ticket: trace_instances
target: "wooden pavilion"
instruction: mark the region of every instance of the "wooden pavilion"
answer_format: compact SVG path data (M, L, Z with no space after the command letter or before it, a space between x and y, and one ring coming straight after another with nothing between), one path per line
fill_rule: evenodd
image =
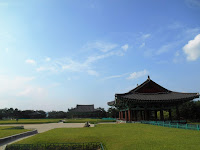
M160 120L164 121L164 118L163 111L167 111L169 114L169 120L173 121L172 120L172 114L171 112L172 108L176 108L176 112L177 120L180 120L180 116L178 106L185 102L190 101L196 98L199 98L199 93L185 93L170 91L151 80L149 76L148 75L148 79L143 83L127 93L119 94L115 94L115 100L108 103L109 106L114 106L120 110L119 113L119 119L122 120L132 122L130 121L149 120L158 120L157 113L159 110L160 112Z
M99 109L95 109L94 106L94 104L90 105L78 105L74 108L70 109L68 109L68 115L73 118L98 118L100 115L101 111Z

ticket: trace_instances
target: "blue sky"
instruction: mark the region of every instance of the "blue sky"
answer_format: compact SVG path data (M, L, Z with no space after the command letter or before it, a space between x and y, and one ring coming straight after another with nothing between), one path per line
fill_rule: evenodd
M46 111L55 110L60 110L67 111L68 108L74 107L78 104L95 104L95 107L101 107L108 108L107 102L113 100L115 93L120 93L127 92L146 80L148 75L153 80L167 89L182 92L199 92L200 90L200 23L200 0L163 0L157 1L139 0L141 1L131 0L58 0L28 0L0 0L0 108L11 107L22 109L42 109Z

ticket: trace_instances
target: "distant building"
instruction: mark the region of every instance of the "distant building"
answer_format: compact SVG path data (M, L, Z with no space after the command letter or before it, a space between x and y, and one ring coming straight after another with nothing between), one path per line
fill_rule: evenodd
M94 104L92 105L78 105L74 108L70 109L68 109L68 116L72 118L99 118L101 115L101 110L97 109L94 108Z

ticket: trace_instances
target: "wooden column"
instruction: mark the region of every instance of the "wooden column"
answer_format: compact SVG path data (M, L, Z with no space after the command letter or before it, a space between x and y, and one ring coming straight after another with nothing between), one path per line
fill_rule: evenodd
M143 120L143 114L141 109L140 112L140 120Z
M137 121L137 110L135 110L134 113L135 117L135 121Z
M171 110L170 108L169 111L169 120L172 121Z
M149 122L150 118L150 110L147 110L147 119Z
M129 108L128 113L128 121L131 121L131 110Z
M125 111L125 121L127 121L127 114L125 109L124 113Z
M119 119L121 119L121 112L119 110Z
M145 110L145 114L144 112L145 115L144 120L148 120L148 113L146 109Z
M157 110L154 111L155 119L157 122Z
M132 118L131 116L133 122L135 119L135 115L133 109L132 112Z
M176 105L176 110L177 120L180 120L180 115L178 107L178 105Z
M164 121L164 119L163 110L160 110L160 120L163 121Z

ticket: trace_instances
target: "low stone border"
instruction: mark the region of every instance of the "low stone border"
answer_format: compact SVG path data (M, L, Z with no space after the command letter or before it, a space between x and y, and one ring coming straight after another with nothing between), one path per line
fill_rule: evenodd
M35 129L32 131L25 132L23 133L17 134L3 138L0 138L0 146L3 145L8 142L11 142L20 138L21 138L32 135L36 134L39 132Z

